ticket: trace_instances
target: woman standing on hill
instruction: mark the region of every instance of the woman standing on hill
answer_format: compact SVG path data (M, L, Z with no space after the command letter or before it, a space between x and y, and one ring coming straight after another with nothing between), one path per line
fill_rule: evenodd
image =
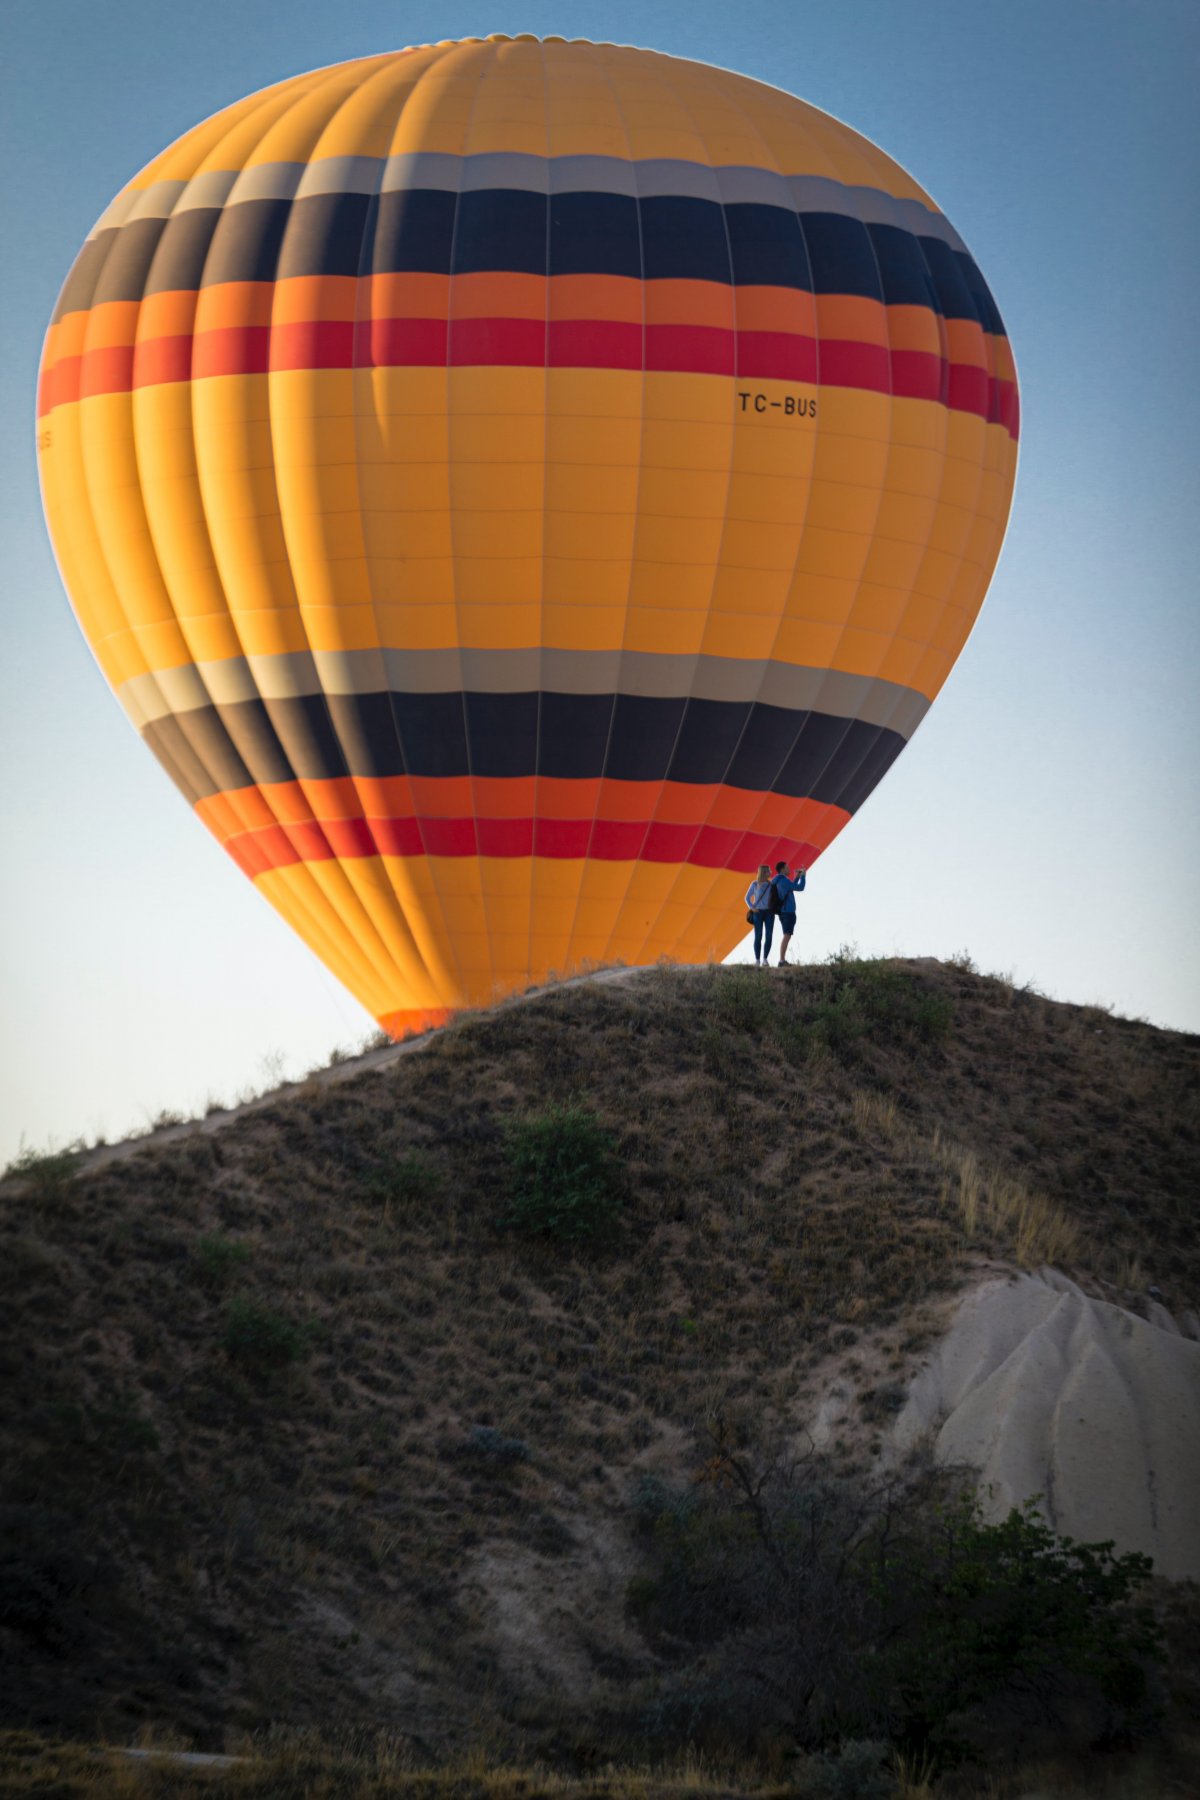
M761 863L756 877L751 882L746 892L747 921L753 924L755 965L760 967L760 951L762 967L768 964L774 925L774 914L770 909L771 878L769 866Z

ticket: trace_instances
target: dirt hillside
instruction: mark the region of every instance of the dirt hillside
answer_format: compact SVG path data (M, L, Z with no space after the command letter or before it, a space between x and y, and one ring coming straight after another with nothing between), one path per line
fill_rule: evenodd
M629 1497L642 1477L684 1478L703 1461L714 1420L746 1441L809 1432L849 1461L878 1458L922 1358L972 1281L1052 1264L1093 1298L1145 1315L1200 1305L1200 1243L1193 1223L1200 1143L1200 1040L1047 999L957 964L840 960L817 968L656 970L562 988L446 1028L415 1051L381 1053L267 1097L248 1110L87 1158L31 1161L0 1188L1 1459L0 1652L9 1669L0 1697L6 1722L69 1734L129 1734L151 1721L200 1749L226 1748L240 1733L323 1721L400 1732L432 1753L469 1733L542 1745L583 1739L654 1667L625 1599L640 1562ZM511 1230L512 1128L551 1105L585 1109L614 1142L621 1203L601 1241L578 1246Z

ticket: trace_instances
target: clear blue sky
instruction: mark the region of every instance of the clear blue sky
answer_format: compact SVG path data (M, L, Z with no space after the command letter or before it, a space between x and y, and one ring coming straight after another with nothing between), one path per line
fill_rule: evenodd
M285 75L359 55L450 36L526 31L637 43L723 65L785 87L855 125L913 172L966 238L1003 311L1022 377L1023 435L1014 517L991 595L955 673L911 746L812 877L796 948L818 958L848 940L865 952L947 955L960 950L1055 995L1200 1030L1197 647L1198 253L1200 10L1193 0L779 0L774 4L382 4L377 0L214 0L183 10L152 0L9 0L1 27L3 183L0 474L5 583L0 621L3 757L3 1059L0 1065L0 1150L136 1128L162 1109L190 1110L263 1081L276 1065L298 1073L371 1025L213 844L143 748L98 674L61 591L40 513L33 447L34 386L41 339L57 290L94 218L141 165L200 118Z

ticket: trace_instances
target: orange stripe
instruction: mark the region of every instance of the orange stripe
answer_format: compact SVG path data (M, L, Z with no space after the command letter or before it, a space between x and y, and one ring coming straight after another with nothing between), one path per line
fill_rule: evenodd
M94 308L89 311L73 312L48 328L43 347L41 366L43 375L61 360L81 355L90 318L99 308Z
M854 296L820 295L815 297L816 337L824 340L853 341L888 347L888 327L887 310L881 302ZM930 318L936 318L931 309Z
M964 320L945 320L944 326L946 333L949 359L952 363L989 368L987 336L980 325Z
M796 799L782 794L763 793L754 796L755 806L754 820L755 828L771 834L783 835L789 832L792 822L796 817ZM716 791L709 823L723 829L745 828L747 795L745 791L728 787L720 787ZM818 802L805 800L801 804L801 817L808 817L804 809L813 808L813 819L835 811L844 821L849 815ZM805 826L803 835L813 837L814 827Z
M641 325L643 316L645 284L635 278L600 275L563 275L551 278L549 285L549 317L556 320L579 319L601 319Z
M482 272L454 277L450 283L448 316L456 320L463 318L524 318L543 321L547 314L547 279L533 274L513 272Z
M349 320L355 318L367 284L352 276L317 275L291 278L274 283L274 295L268 322L288 324L330 320Z
M151 340L159 337L186 336L194 331L204 292L188 289L148 295L142 302L136 325L136 336L139 341Z
M948 343L950 360L986 367L988 338L978 323L945 319L928 307L890 306L860 297L821 295L771 286L735 288L716 283L685 280L639 281L605 276L542 277L507 273L484 273L453 277L417 274L353 277L309 276L270 282L235 282L202 289L150 295L142 302L114 302L69 315L48 331L41 366L46 373L62 360L83 354L157 338L249 326L272 327L318 322L398 318L477 318L580 319L669 325L704 325L744 331L776 331L940 354ZM1012 379L1012 359L1006 338L993 338L999 375Z
M290 284L286 282L233 282L204 288L199 292L195 328L198 333L247 325L270 326L277 297L285 305ZM317 301L311 291L306 297ZM304 285L311 288L307 280Z
M727 285L691 280L663 280L644 283L645 323L655 325L673 323L714 327L726 331L733 328L735 319L735 291Z
M894 305L886 309L886 338L891 350L910 350L941 357L945 348L942 333L945 321L927 307ZM833 335L845 337L844 331Z
M739 331L784 331L806 336L817 336L818 316L814 295L803 291L769 286L739 288L735 290L736 320Z
M366 294L360 297L360 316L375 318L446 318L449 314L451 277L439 274L383 274L364 278Z
M86 333L86 350L90 352L110 348L126 348L133 343L138 323L139 303L135 301L120 301L100 304L87 316Z

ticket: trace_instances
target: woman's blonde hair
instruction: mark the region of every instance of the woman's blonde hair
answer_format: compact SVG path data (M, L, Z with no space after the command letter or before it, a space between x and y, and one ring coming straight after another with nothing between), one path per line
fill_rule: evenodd
M770 870L768 865L764 863L759 865L757 874L757 878L761 880L769 878L770 874Z

